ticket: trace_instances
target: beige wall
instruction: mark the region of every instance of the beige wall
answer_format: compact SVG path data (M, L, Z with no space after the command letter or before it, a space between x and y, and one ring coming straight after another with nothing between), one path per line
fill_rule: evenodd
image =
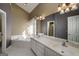
M25 29L26 31L26 25L29 19L29 14L27 13L22 9L14 4L11 5L12 13L12 35L21 35L22 34Z
M30 15L30 19L31 18L34 16L38 16L43 15L47 16L56 12L57 12L57 8L58 4L54 3L42 3L40 4L34 9Z

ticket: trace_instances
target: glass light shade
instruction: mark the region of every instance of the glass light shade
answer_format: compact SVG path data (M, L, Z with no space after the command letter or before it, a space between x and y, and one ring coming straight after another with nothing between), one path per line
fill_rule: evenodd
M61 11L61 7L58 7L58 11Z
M66 4L64 3L63 2L62 7L66 7Z
M65 12L69 12L70 10L71 9L67 8L66 7Z
M64 10L62 10L61 9L60 14L64 14Z
M35 18L38 20L41 18L37 17Z
M46 19L44 18L46 17L42 17L42 20Z
M73 5L71 10L76 10L78 8L76 4L74 5Z
M42 17L43 16L38 17L41 19Z

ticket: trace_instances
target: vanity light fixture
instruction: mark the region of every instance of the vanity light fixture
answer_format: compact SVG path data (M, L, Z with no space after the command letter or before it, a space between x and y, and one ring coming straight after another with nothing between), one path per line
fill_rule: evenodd
M44 20L46 18L43 16L39 16L35 17L37 20Z
M78 8L76 3L62 3L58 5L58 12L60 12L60 14L63 14L68 12L72 10L76 10Z

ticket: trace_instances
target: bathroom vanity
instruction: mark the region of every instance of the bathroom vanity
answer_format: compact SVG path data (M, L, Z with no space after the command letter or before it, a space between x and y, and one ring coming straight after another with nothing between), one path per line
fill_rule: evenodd
M66 46L63 46L62 43L66 41L66 40L59 38L49 36L43 35L41 36L35 36L31 37L32 51L38 56L79 56L79 48L76 48L71 46L67 44L69 42L66 42Z

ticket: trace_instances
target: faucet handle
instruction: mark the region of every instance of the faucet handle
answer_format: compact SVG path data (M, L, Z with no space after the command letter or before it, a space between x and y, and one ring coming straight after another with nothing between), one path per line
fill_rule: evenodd
M65 41L68 42L68 40Z

